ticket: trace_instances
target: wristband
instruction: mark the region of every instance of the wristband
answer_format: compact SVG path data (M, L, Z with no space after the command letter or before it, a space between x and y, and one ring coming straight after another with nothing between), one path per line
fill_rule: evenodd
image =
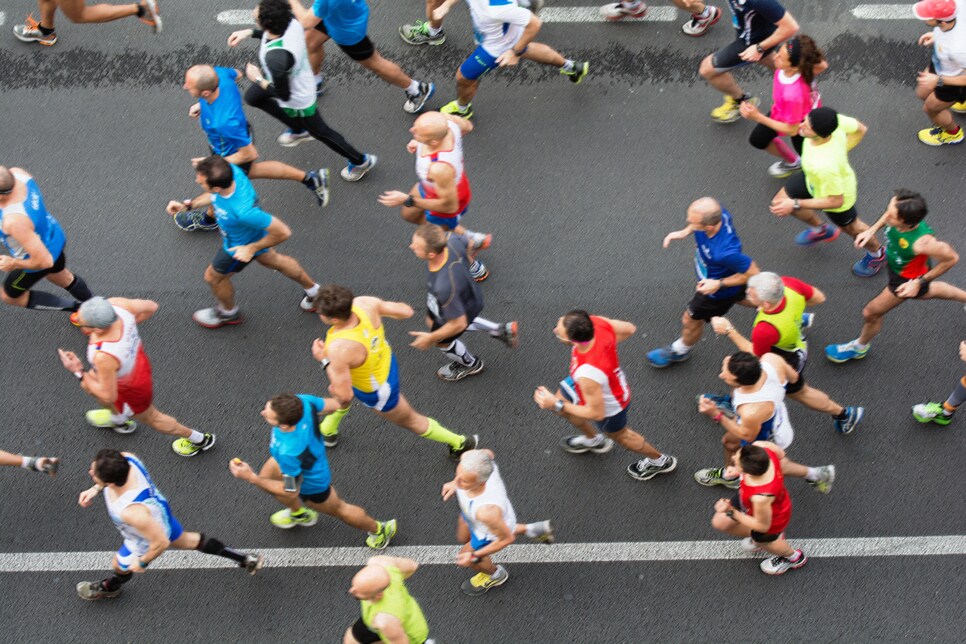
M528 49L528 45L524 47L522 51L518 52L514 49L510 49L517 57L521 57L524 53L525 54Z
M84 376L84 372L82 371L77 371L72 374L79 380L83 380Z
M756 50L759 54L764 54L765 50L764 49L760 44L756 44L755 46Z
M326 372L330 364L330 360L328 358L324 358L320 363L320 366L324 373L325 372Z
M470 558L471 563L475 564L479 564L481 561L481 557L479 557L475 552L471 554L471 560Z
M732 509L730 509L725 512L725 514L726 516L733 519L734 515L734 510Z
M712 418L714 422L719 423L724 414L722 411L720 411Z
M793 210L799 210L801 207L800 199L794 199L793 202Z
M563 400L557 400L554 406L554 410L558 413L564 412L563 411L565 403Z
M410 194L404 203L404 206L409 207L414 207L414 197Z

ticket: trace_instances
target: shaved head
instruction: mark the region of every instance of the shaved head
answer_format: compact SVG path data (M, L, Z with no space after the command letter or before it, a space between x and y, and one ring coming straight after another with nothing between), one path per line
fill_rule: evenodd
M369 600L374 598L385 590L389 585L391 581L389 574L383 566L376 564L369 564L360 570L353 578L349 593L358 599Z
M214 68L209 65L195 65L188 69L186 73L186 82L190 82L197 91L213 91L218 88L219 82L218 76Z
M712 197L703 197L696 200L690 204L687 211L689 223L694 219L694 223L698 223L702 225L711 226L718 224L721 220L722 214L722 209L720 203Z
M449 133L448 119L438 111L432 111L424 113L417 118L413 125L412 132L425 140L441 140Z

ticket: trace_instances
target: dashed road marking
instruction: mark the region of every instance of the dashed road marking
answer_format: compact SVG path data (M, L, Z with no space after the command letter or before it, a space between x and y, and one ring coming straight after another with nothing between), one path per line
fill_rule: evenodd
M857 6L851 10L851 14L855 17L860 19L881 20L915 20L911 4L865 4Z

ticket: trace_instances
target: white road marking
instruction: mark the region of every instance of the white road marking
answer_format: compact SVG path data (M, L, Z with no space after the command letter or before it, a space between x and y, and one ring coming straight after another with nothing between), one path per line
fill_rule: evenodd
M860 19L883 20L916 20L912 10L912 3L909 4L865 4L856 6L851 12L853 16Z
M548 564L571 563L726 560L759 559L763 557L745 553L737 541L712 541L581 543L511 545L499 554L499 562L507 564ZM805 552L810 558L966 555L966 535L947 536L793 539L791 543ZM114 552L44 552L0 554L0 573L72 571L97 571L109 567ZM333 547L329 548L290 548L257 550L265 555L267 568L318 568L362 566L376 552L362 547ZM151 569L176 569L231 568L236 565L229 560L197 553L171 550L151 564ZM414 559L425 565L452 565L459 548L455 545L393 546L386 554Z
M251 9L237 9L235 10L228 10L220 12L216 17L217 22L230 25L254 25L254 21Z
M2 26L5 22L5 12L1 11L0 12L0 26Z
M607 22L606 18L602 17L599 12L599 7L545 7L540 13L539 17L542 22L567 22ZM673 7L650 7L644 19L627 19L626 22L648 21L653 22L665 22L674 21L677 16L677 9Z

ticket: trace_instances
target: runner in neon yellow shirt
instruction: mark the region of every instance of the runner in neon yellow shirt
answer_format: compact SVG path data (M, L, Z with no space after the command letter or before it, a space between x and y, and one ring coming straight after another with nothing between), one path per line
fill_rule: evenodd
M379 642L398 644L420 644L433 641L428 639L429 627L419 605L409 592L404 582L418 569L418 563L412 559L382 556L376 556L369 559L366 565L353 578L349 593L361 602L361 617L344 633L343 644L369 644Z

